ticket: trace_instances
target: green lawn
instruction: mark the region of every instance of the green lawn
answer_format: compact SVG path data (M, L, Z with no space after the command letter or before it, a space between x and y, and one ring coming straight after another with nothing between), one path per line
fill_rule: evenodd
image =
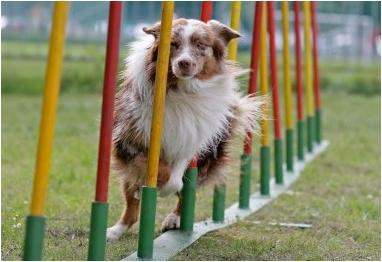
M206 235L173 259L180 260L380 260L380 254L380 104L380 65L376 64L353 71L348 69L345 63L327 61L322 65L323 95L323 136L332 143L327 151L307 166L301 177L288 192L255 214L233 226ZM89 61L82 62L66 61L63 76L63 94L60 96L46 212L48 219L44 255L44 260L86 260L87 251L90 205L94 196L101 98L98 92L102 82L103 63L99 57L99 62ZM2 204L1 216L2 220L2 260L21 260L25 223L25 217L28 213L35 159L41 102L40 92L43 80L44 66L43 60L4 59L2 67ZM136 250L138 229L135 225L130 232L118 242L107 245L107 260L121 259ZM233 163L227 185L227 206L236 201L238 194L239 156L243 145L237 140L236 159ZM123 204L116 177L112 172L109 196L110 202L109 225L113 224L120 214ZM196 219L200 220L211 216L212 188L202 188L197 195ZM162 220L175 204L175 197L159 198L157 214L157 236ZM308 229L294 229L268 225L273 221L280 222L309 223L313 226ZM253 191L257 190L259 177L258 144L256 139L252 185ZM67 52L72 52L79 56L90 56L85 49L69 46ZM248 55L240 53L240 60L245 66L248 62ZM38 46L26 48L24 52L33 52ZM13 46L9 45L2 51L13 52ZM97 57L101 53L92 50ZM262 224L253 224L258 220Z

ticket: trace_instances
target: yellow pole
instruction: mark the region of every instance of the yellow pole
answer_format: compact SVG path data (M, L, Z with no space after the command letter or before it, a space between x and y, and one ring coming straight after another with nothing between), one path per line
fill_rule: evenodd
M260 90L262 95L268 95L268 85L267 58L266 37L267 29L266 6L264 3L262 13L262 20L260 38L260 64L259 68L260 74ZM261 120L261 146L269 146L269 132L268 113L268 109L267 105L263 105L263 109L264 119Z
M241 3L240 1L233 1L231 7L231 28L237 31L239 30L240 23ZM236 60L237 58L237 53L238 39L234 39L230 41L228 48L228 59L232 60Z
M159 51L157 63L155 84L154 93L154 98L151 128L148 164L147 186L156 188L159 159L160 155L161 134L163 123L167 78L169 58L170 48L171 34L172 20L174 5L173 1L163 1L163 10L160 35Z
M39 140L36 163L36 169L34 179L31 204L31 214L37 216L41 216L44 212L46 195L47 191L49 171L49 167L51 155L56 114L57 102L59 93L61 76L62 60L64 48L65 32L67 18L69 7L69 2L56 2L54 6L52 35L51 34L48 58L48 62L46 66L46 72L42 110L41 116Z
M312 67L312 63L311 38L311 29L310 6L310 2L304 0L303 6L304 10L304 33L305 65L305 77L307 108L307 146L308 152L313 152L314 122L314 107L313 88Z
M284 72L284 95L285 107L286 129L293 129L292 105L292 89L290 73L290 64L289 41L289 33L288 2L286 1L281 1L282 17L282 26L283 48Z
M312 60L311 43L310 20L311 22L310 15L310 2L306 1L305 0L303 4L304 12L304 38L305 60L305 80L307 99L307 115L309 116L314 116L313 94L312 71Z

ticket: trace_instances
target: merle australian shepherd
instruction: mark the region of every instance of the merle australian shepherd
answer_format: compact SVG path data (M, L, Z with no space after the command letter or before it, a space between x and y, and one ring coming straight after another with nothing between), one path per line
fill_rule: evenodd
M257 132L260 118L260 109L263 98L241 95L237 78L243 71L237 64L226 59L227 44L233 39L239 37L239 33L218 21L212 20L207 23L189 19L175 19L172 26L170 60L166 96L165 113L161 141L160 159L157 185L161 195L178 194L183 186L182 177L192 157L198 154L198 185L220 183L225 179L232 141L235 134L243 135L247 132ZM107 229L107 240L116 240L137 221L139 210L139 188L145 183L152 112L153 94L160 29L160 22L151 27L142 29L148 35L130 45L130 51L126 61L126 69L122 73L123 80L121 88L116 97L113 128L113 165L121 175L121 181L126 205L120 218L114 226ZM161 226L163 231L180 227L180 204L178 200L175 210L168 215Z

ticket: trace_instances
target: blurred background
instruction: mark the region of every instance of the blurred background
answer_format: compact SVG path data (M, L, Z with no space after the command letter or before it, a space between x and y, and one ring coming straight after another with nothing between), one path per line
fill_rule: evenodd
M239 224L227 231L220 231L208 237L195 252L184 251L178 260L380 260L381 227L380 220L380 190L381 128L380 124L381 64L381 2L353 1L327 1L316 3L319 29L318 44L323 121L323 137L332 143L327 151L310 164L293 189L253 217L257 220L312 223L312 228L303 231L256 225L251 222ZM94 195L98 148L99 130L108 10L108 2L71 2L58 107L46 213L48 218L44 255L45 260L86 260L88 237L90 203ZM23 242L25 217L28 212L38 135L42 95L52 11L52 2L9 2L1 1L1 192L1 250L3 260L21 260ZM143 33L142 27L160 20L161 2L124 2L122 38L120 49L120 70L127 55L126 45ZM243 2L242 6L238 60L243 67L249 67L251 38L255 2ZM137 227L133 227L122 241L107 245L107 260L119 260L135 250L138 236ZM227 183L226 207L237 201L242 142L239 138ZM123 204L116 176L112 173L109 192L109 225L118 219ZM278 76L281 98L283 91L283 71L280 3L276 2L276 36L278 55ZM212 192L208 187L198 192L196 219L201 220L211 216ZM201 2L175 2L175 17L199 18ZM289 31L292 86L295 91L294 38L293 3L289 2ZM213 18L228 24L230 19L230 2L214 2ZM175 198L159 198L157 216L157 234L161 222L175 204ZM255 139L251 187L254 193L259 186L259 141ZM241 86L244 93L247 89L247 82L244 76ZM302 13L300 29L303 38ZM284 100L280 99L282 112Z
M379 64L381 52L380 28L381 14L381 2L329 2L317 3L319 31L319 54L322 59L322 70L329 70L329 75L322 74L323 88L342 88L330 76L335 71L344 75L344 80L353 75L345 85L358 85L369 79L365 84L368 88L361 92L379 93L379 89L370 88L370 84L377 85L376 79L371 78L363 79L354 76L354 72L359 72L361 66ZM2 84L2 93L40 93L42 85L41 81L47 49L47 42L50 30L52 2L3 2L1 17L3 73ZM104 48L107 26L107 14L108 6L107 2L72 2L67 33L67 44L65 52L65 59L70 65L64 71L62 92L99 92L103 66ZM160 17L161 2L128 2L124 5L122 33L122 46L142 34L142 27L158 21ZM248 51L250 47L254 8L254 2L243 2L240 30L243 36L238 43L245 65L249 59ZM198 18L200 13L201 2L177 2L176 7L175 17ZM213 18L229 25L230 13L230 2L214 2ZM277 49L281 53L282 43L280 21L280 4L276 3L276 19L278 23L276 35ZM290 51L294 51L293 16L291 4L290 9ZM122 49L121 56L126 56L125 49ZM16 71L24 71L17 74L7 74ZM23 83L12 87L13 82ZM18 65L23 60L23 67ZM76 70L80 66L80 71Z

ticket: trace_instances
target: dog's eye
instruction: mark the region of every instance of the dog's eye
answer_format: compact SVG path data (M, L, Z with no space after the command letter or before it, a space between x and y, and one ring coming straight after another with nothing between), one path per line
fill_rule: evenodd
M176 49L180 48L179 47L179 44L176 42L171 42L171 47L172 47Z
M198 49L203 50L204 51L207 47L207 46L199 42L196 44L196 45Z

